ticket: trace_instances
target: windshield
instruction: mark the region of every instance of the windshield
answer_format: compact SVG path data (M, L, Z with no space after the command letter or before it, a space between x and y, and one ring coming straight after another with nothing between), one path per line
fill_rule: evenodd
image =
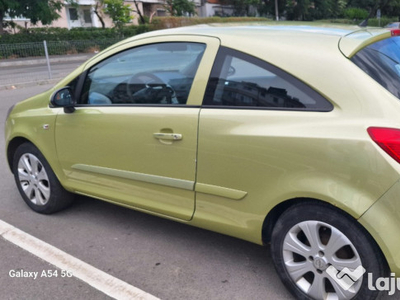
M364 71L385 88L398 98L400 98L400 37L392 37L372 44L358 52L351 60Z

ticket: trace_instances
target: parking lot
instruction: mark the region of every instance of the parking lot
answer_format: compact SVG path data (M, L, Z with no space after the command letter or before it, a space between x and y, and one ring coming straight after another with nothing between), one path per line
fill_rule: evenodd
M33 236L104 272L152 295L161 299L292 299L275 272L268 249L254 244L171 221L155 217L85 197L78 197L76 203L69 209L50 216L42 215L32 212L20 197L6 162L4 152L4 132L0 129L0 184L0 219ZM61 277L61 270L0 237L0 252L2 256L0 267L0 285L2 289L1 299L110 299L107 295L75 277ZM36 86L0 91L0 123L4 124L5 116L9 107L15 103L51 87L51 85ZM15 271L39 272L37 278L27 278L11 277ZM39 276L44 272L59 272L57 277Z

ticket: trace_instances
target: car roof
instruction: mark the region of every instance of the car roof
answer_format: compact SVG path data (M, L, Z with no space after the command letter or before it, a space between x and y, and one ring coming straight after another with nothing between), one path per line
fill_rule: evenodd
M261 47L265 49L272 47L277 51L290 52L290 47L296 48L297 51L314 49L325 52L331 50L337 51L339 49L347 57L351 57L364 47L379 40L387 38L392 35L392 30L385 28L362 28L357 26L341 25L308 26L300 25L257 25L259 24L239 26L230 24L212 24L210 25L201 25L162 30L150 32L139 36L140 38L167 35L193 35L210 36L218 38L223 46L232 47L245 52L251 52L250 48ZM132 40L137 39L133 36Z

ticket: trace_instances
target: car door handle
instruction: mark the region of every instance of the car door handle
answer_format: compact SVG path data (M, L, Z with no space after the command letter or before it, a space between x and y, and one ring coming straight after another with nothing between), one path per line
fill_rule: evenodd
M154 133L153 136L158 139L163 140L167 140L171 141L178 140L182 140L182 134L172 133Z

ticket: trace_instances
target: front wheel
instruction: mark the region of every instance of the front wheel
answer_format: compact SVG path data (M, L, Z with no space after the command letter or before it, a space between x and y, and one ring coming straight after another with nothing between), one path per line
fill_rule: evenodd
M38 213L49 214L62 210L72 203L73 199L73 195L65 190L61 185L45 158L36 147L29 143L24 143L18 147L14 155L13 168L14 177L21 196L30 208Z
M350 216L322 203L305 202L293 206L283 213L274 227L271 239L271 251L275 267L281 279L297 299L347 299L372 300L378 296L378 291L371 291L368 287L368 273L372 273L374 278L387 276L388 267L379 248L366 231L354 220Z

